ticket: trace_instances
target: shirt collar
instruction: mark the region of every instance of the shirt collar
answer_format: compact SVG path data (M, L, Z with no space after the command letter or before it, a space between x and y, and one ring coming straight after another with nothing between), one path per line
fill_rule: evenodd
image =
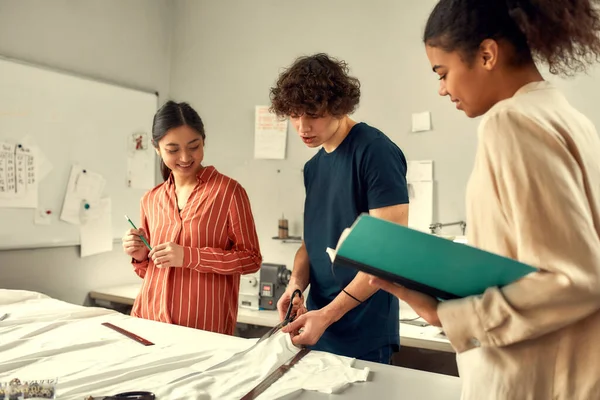
M197 174L196 176L198 183L205 183L207 182L209 178L215 170L214 166L206 166L208 167L203 167ZM168 185L174 185L174 177L172 172L171 172L167 181Z
M515 96L527 93L534 91L541 90L553 89L554 85L551 83L547 81L543 80L544 81L537 81L526 84L516 91L514 96Z

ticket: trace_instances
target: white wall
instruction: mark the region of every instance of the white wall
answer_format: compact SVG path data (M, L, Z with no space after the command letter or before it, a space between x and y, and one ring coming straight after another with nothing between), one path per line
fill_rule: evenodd
M436 1L365 0L345 0L289 2L266 0L258 2L238 1L182 0L175 3L171 79L171 97L179 101L190 101L205 120L207 131L206 159L221 171L239 180L249 193L255 215L265 261L291 264L297 245L283 244L270 238L277 234L276 223L283 212L290 221L290 234L301 235L304 192L301 168L314 152L305 147L290 126L286 161L253 160L254 105L268 103L269 89L282 69L300 55L323 51L347 61L353 74L362 82L361 105L355 116L383 130L403 149L408 159L433 159L437 192L434 218L446 222L464 219L464 191L474 152L476 123L453 109L449 101L437 95L437 81L426 58L421 36L426 17ZM418 134L411 134L411 112L432 111L434 131Z
M283 212L290 221L292 235L302 234L302 207L304 196L301 168L314 152L305 147L290 126L288 137L288 152L286 161L253 160L253 139L254 105L268 103L269 90L282 68L288 66L297 56L322 51L347 61L353 74L362 82L361 105L355 117L379 128L401 147L409 160L433 159L434 163L434 221L446 223L465 219L464 195L476 148L478 119L469 119L446 99L439 96L437 75L432 72L422 42L422 35L427 16L438 0L331 0L327 1L307 0L300 2L273 0L250 1L238 0L179 0L175 4L171 75L171 97L179 101L189 101L197 108L206 123L208 139L206 153L207 162L240 181L249 193L253 208L265 261L286 263L290 267L297 245L283 244L270 238L277 234L276 223ZM600 118L594 109L599 102L598 70L593 70L590 76L557 82L571 100L600 127ZM411 113L427 110L432 112L433 131L411 134ZM458 227L447 227L442 233L459 234Z
M169 90L169 78L171 10L167 0L98 0L0 0L0 54L6 56L65 70L129 86L158 91L163 101ZM118 243L113 252L82 259L78 255L79 248L74 247L13 251L0 251L0 287L38 290L65 300L81 304L91 289L137 280Z

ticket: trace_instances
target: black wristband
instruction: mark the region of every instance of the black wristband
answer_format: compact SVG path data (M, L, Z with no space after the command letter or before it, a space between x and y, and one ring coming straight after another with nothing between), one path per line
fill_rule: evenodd
M349 293L344 289L342 289L343 292L350 297L356 301L360 304L362 304L362 301L356 298L356 297Z

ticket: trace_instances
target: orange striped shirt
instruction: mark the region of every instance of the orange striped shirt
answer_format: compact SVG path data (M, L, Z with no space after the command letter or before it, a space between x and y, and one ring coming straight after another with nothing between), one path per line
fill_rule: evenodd
M132 263L135 271L143 280L141 291L134 303L132 311L133 316L215 332L233 335L237 318L240 275L258 271L262 261L258 239L247 193L238 182L221 174L213 167L205 167L197 175L198 183L190 195L186 205L180 212L178 208L173 176L144 195L141 201L141 226L149 235L149 243L153 246L171 241L184 247L183 267L157 268L151 260Z

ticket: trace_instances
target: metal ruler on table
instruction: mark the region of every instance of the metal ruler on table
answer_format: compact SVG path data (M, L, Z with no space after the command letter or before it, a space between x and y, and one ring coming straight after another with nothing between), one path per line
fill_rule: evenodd
M311 351L307 348L304 348L287 362L279 367L268 376L259 384L244 396L240 400L254 400L275 382L280 378L307 354Z

